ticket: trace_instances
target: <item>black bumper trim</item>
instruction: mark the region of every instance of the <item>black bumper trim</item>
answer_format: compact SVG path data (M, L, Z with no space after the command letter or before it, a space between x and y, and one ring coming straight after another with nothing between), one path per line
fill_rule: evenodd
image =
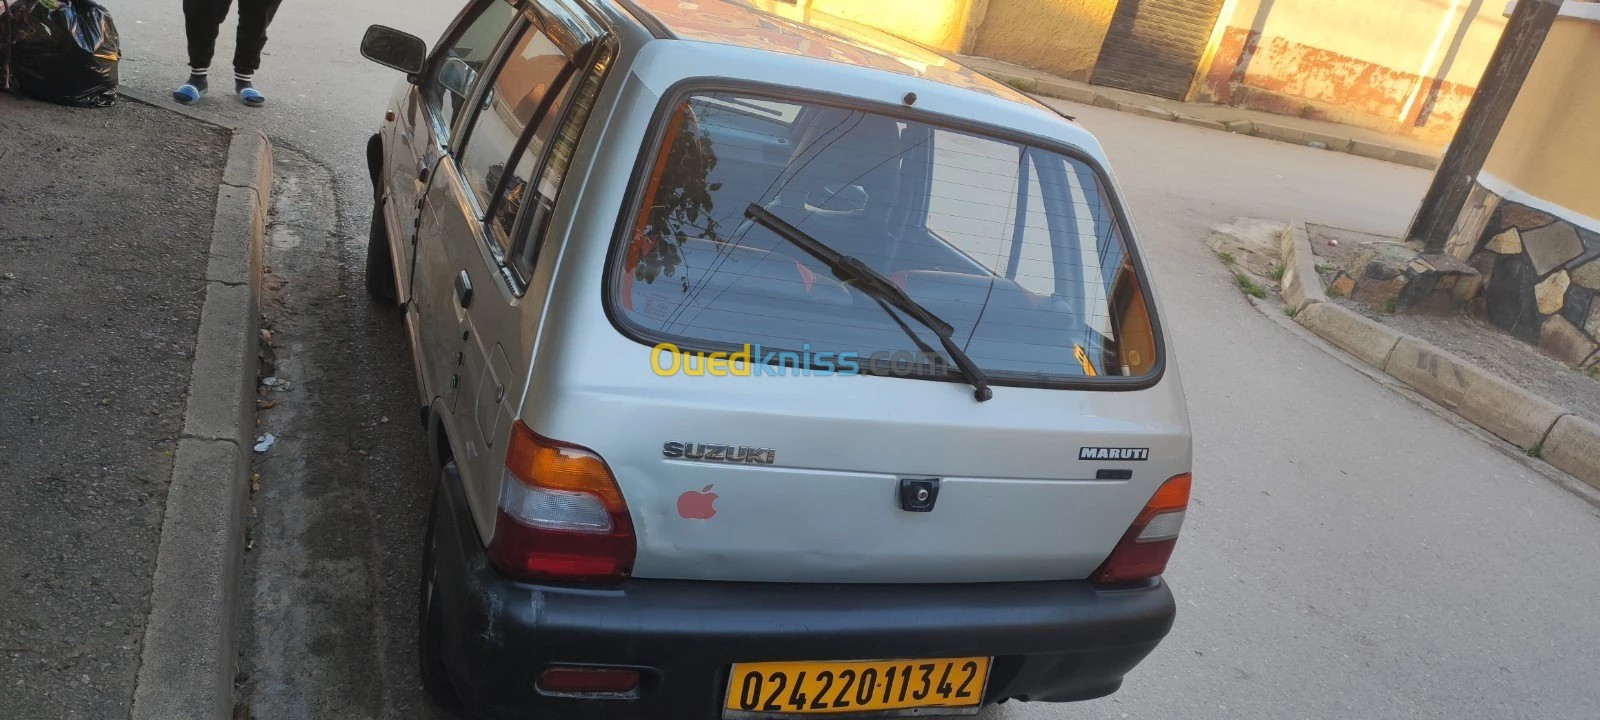
M1148 655L1171 628L1176 607L1169 589L1159 580L1137 588L1101 589L1082 581L944 585L831 585L632 580L613 590L532 585L508 579L488 564L457 477L446 475L436 508L436 600L444 611L443 655L454 685L467 705L489 718L513 718L545 713L563 717L719 718L731 662L994 656L985 703L1011 698L1063 702L1101 697L1118 689L1124 675ZM537 675L549 664L623 665L650 668L637 698L593 700L543 695L534 688Z

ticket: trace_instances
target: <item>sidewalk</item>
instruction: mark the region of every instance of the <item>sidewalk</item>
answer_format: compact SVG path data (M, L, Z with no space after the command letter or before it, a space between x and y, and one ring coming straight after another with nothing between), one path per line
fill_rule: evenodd
M1390 135L1371 129L1208 103L1186 103L1107 87L1095 86L994 59L970 56L953 56L955 60L977 71L1029 93L1212 129L1240 133L1294 144L1307 145L1432 170L1437 168L1444 149L1415 139Z
M227 576L228 534L206 534L202 529L238 527L217 504L194 503L195 490L226 498L232 481L245 481L221 453L193 454L197 442L240 448L216 435L249 430L231 409L254 406L243 381L255 368L255 318L251 225L260 218L247 206L226 202L230 194L257 192L262 162L235 162L266 140L128 100L106 109L65 108L0 93L0 396L0 584L0 717L126 718L169 657L188 668L206 666L208 629L226 615L210 585L194 578ZM188 573L177 589L187 602L175 642L190 644L175 653L152 652L151 627L162 623L163 574L176 564ZM185 693L203 690L199 677L171 675ZM229 647L226 687L233 682Z
M1342 244L1359 242L1363 234L1300 222L1286 225L1241 217L1232 224L1213 228L1215 233L1232 238L1239 251L1219 258L1239 272L1257 273L1237 256L1248 252L1273 260L1284 305L1268 313L1289 315L1299 325L1384 375L1380 382L1407 389L1510 444L1516 451L1572 476L1557 482L1600 507L1600 378L1545 357L1541 351L1468 316L1436 316L1376 311L1323 289L1320 251L1334 238ZM1264 286L1273 282L1258 274L1256 280Z
M227 152L228 133L130 102L103 110L70 109L0 94L0 266L0 419L0 562L0 711L2 717L125 717L130 709L167 486L177 446L202 303L215 197Z

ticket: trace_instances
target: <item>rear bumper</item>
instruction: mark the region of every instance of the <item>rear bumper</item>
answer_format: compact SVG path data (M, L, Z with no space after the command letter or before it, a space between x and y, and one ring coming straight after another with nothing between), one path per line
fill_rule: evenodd
M1063 702L1095 698L1117 691L1124 675L1146 657L1170 630L1176 609L1169 589L1160 581L1134 589L1100 590L1082 581L959 585L812 585L633 580L618 588L600 590L531 585L507 579L489 564L467 510L458 480L448 476L436 509L437 596L444 614L443 655L454 685L468 707L485 717L719 718L731 662L994 656L985 704L1007 699ZM599 700L549 696L535 689L538 674L550 664L600 664L642 668L646 680L636 698Z

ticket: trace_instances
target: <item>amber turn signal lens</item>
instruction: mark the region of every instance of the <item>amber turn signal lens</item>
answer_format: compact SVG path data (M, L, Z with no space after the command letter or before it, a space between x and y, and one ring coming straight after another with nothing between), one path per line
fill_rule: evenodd
M547 439L536 434L519 421L513 428L506 463L507 469L519 480L528 486L548 490L586 493L598 497L609 511L615 512L626 509L621 493L609 469L599 456L587 450Z

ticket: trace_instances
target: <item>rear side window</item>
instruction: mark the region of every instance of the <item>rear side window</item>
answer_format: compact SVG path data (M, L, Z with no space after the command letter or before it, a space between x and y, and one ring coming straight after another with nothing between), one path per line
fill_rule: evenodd
M558 113L551 110L560 106L556 99L562 92L561 81L570 76L567 56L536 26L525 29L490 86L482 109L474 121L460 164L462 174L480 209L485 209L505 174L507 163L527 127ZM514 202L508 204L490 221L500 252L508 251L515 211ZM542 141L539 148L531 144L520 160L511 188L515 189L526 181L530 156L536 159L542 150Z
M935 375L949 367L934 331L833 274L828 266L746 214L756 204L834 250L877 270L954 328L953 338L994 380L1024 383L1152 376L1160 354L1143 287L1099 174L1083 159L1047 148L911 119L753 94L707 92L672 106L635 193L639 203L618 241L611 287L614 314L637 335L707 351L758 343L764 350L854 353L863 358L908 353Z
M523 240L510 265L525 283L531 277L534 262L542 246L550 218L583 131L589 119L603 82L612 63L615 51L609 46L602 46L592 67L569 83L558 106L562 111L552 113L544 120L519 164L512 185L507 191L504 206L497 216L511 217L522 216ZM545 159L542 168L536 167L540 152ZM528 182L537 175L537 183Z

